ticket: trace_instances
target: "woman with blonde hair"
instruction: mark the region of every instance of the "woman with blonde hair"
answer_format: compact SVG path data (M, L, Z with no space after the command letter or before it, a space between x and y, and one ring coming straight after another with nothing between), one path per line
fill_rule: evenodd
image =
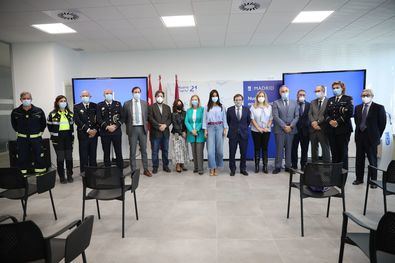
M255 173L259 173L259 165L261 153L262 151L263 163L263 172L268 174L268 144L270 136L272 121L273 120L272 113L272 107L269 103L267 95L262 89L256 95L254 104L250 107L251 115L251 130L254 146L255 172Z

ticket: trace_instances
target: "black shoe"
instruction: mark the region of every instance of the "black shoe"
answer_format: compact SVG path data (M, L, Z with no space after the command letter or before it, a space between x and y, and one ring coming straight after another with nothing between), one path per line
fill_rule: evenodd
M205 173L203 171L199 171L198 173L199 175L203 175Z
M68 177L67 180L68 183L72 183L73 182L73 178L72 177Z
M67 182L65 178L63 177L60 178L60 183L63 184L67 184Z
M194 168L193 173L198 173L198 171L199 170L195 169Z
M244 171L239 172L245 176L248 176L249 175L247 171L244 170Z
M277 174L281 172L281 171L282 170L277 168L273 170L272 174Z
M158 170L158 168L156 167L154 167L152 172L153 174L157 174Z
M172 172L171 171L169 167L165 166L164 168L163 166L163 171L167 172L168 173Z
M188 169L183 165L185 164L181 164L182 171L187 171Z
M267 165L263 165L263 173L268 174L268 166Z
M290 170L287 166L284 170L286 171L284 172L290 172Z
M235 175L235 171L231 171L230 174L230 176L234 176Z
M377 185L373 184L371 184L370 187L372 189L376 189L377 187Z
M255 173L259 173L259 164L256 164L255 167Z
M363 184L363 181L361 180L355 180L355 182L354 180L352 184L354 185L358 185Z

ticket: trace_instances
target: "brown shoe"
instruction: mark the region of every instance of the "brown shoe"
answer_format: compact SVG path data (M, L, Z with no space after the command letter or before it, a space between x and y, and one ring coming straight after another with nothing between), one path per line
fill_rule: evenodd
M177 163L176 166L176 171L179 173L181 173L182 169L181 171L181 165Z
M211 169L210 172L210 176L215 176L214 169Z
M215 168L214 171L214 176L217 176L217 172Z
M151 172L147 169L148 170L144 170L143 174L148 177L152 177L152 176Z

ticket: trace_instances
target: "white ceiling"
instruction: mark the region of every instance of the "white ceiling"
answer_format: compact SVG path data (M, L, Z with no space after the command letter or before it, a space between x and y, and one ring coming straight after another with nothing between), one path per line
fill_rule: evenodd
M87 51L116 51L172 48L250 46L285 44L329 43L341 42L354 43L376 43L395 44L395 0L255 0L268 3L268 9L246 14L237 10L237 6L242 0L0 0L0 40L13 43L18 42L43 42L52 41L71 48L81 48ZM64 23L79 32L75 34L50 35L32 28L30 24L52 23L61 21L56 16L56 10L77 10L81 17L79 21ZM335 10L334 14L319 24L292 24L291 22L301 10L309 11L320 10ZM187 15L194 14L198 26L191 28L165 28L160 19L163 15Z

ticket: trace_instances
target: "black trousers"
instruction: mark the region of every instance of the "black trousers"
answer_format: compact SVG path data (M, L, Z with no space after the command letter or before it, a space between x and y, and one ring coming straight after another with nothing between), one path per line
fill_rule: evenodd
M116 163L118 167L122 169L123 167L122 147L121 142L122 144L122 135L120 134L118 135L107 135L101 136L101 142L102 142L104 165L107 167L111 166L111 143L113 145L116 157Z
M80 171L84 173L84 167L86 166L90 166L92 167L97 166L97 149L98 137L96 136L92 138L86 137L80 137L79 140L79 145L80 165Z
M31 163L31 156L33 156L34 168L36 172L40 171L45 168L45 163L43 158L42 143L42 137L36 138L27 138L17 137L17 150L18 158L17 160L18 166L22 171L31 168L32 164Z
M347 170L348 170L348 145L350 138L350 134L346 133L347 134L339 134L337 135L333 133L328 134L331 151L332 159L332 163L336 163L343 162L343 168Z
M255 162L259 162L262 151L263 163L267 165L268 153L268 144L270 137L270 132L265 132L263 133L251 131L254 145L254 154Z
M61 131L58 133L58 137L56 141L57 142L53 142L53 146L55 150L57 157L57 171L60 178L65 178L64 164L66 161L67 178L71 178L73 174L73 161L72 157L73 145L73 139L71 133L68 131Z
M246 155L248 143L248 139L244 139L239 135L237 135L237 138L231 139L229 139L229 167L231 171L235 171L236 169L235 157L237 149L238 145L239 146L240 152L240 171L246 171Z
M377 167L377 145L374 145L369 142L368 136L366 130L364 131L366 132L361 132L360 136L359 137L357 141L356 139L356 161L355 165L356 169L356 179L358 180L363 181L364 177L365 162L365 158L366 156L368 160L370 165ZM369 175L372 180L376 180L377 178L377 170L371 169L368 170Z
M306 165L308 156L309 138L309 134L306 135L306 136L298 132L294 137L293 139L291 155L292 165L293 168L297 168L298 158L298 147L300 143L301 149L301 158L300 163L302 168Z

